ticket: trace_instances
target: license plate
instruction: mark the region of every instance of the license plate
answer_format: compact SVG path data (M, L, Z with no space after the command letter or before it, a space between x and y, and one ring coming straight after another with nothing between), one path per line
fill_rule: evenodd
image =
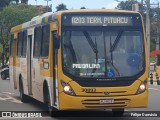
M114 99L102 99L98 102L100 102L100 104L104 104L105 102L105 104L108 103L114 103Z

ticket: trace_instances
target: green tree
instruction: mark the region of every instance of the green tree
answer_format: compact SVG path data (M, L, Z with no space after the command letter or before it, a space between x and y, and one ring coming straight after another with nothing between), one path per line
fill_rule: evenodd
M57 7L56 5L56 11L68 10L65 4L61 3L63 4L59 4Z
M79 9L86 9L84 6Z
M151 12L150 18L151 24L151 51L152 51L156 50L156 46L157 34L158 34L159 37L160 35L159 33L157 33L157 30L160 31L160 8L153 8L149 11Z
M10 4L11 0L0 0L0 9L2 9Z
M157 28L160 28L160 8L151 8L150 11L150 17L151 27L150 31L151 39L150 46L151 44L150 49L152 51L154 51L156 47L157 32ZM139 3L135 0L126 0L128 1L123 1L118 4L116 8L116 9L127 10L132 10L132 5L136 3ZM145 18L146 20L146 15L144 14L146 14L145 10L146 12L146 7L141 5L140 8L140 13L141 13L143 17L144 23L144 25L146 21Z
M0 13L0 43L2 44L6 60L8 58L7 53L4 49L7 47L10 42L9 43L10 37L10 32L11 28L17 25L21 24L30 20L35 16L38 15L38 11L37 8L36 8L32 6L21 4L23 5L11 5L7 7L4 8Z
M28 0L21 0L21 3L28 4Z
M17 5L19 2L19 0L12 0L12 2L16 2Z
M126 0L128 1L123 1L118 4L116 8L116 9L125 10L132 10L132 5L138 3L137 0Z

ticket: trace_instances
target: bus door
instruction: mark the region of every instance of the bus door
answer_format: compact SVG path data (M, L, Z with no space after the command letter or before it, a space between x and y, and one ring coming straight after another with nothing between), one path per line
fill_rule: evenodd
M13 68L13 74L12 72L13 76L14 89L17 89L17 85L16 74L16 50L17 40L15 39L13 40L14 44L13 42L14 45L13 50L14 50L13 55L13 66L12 70Z
M10 47L11 51L10 50L12 58L11 56L10 58L10 63L9 61L10 67L10 71L9 69L10 73L10 83L13 87L14 85L14 89L17 89L16 72L16 52L17 42L17 38L16 34L12 34L11 37L11 49Z
M60 43L59 44L59 39L57 33L57 31L53 31L52 33L53 45L53 106L57 108L58 108L58 72L57 74L58 70L57 72L58 64L58 50Z
M28 39L27 43L28 41L27 45L28 43L27 57L27 77L28 91L29 95L32 95L32 38L33 36L32 35L28 35Z

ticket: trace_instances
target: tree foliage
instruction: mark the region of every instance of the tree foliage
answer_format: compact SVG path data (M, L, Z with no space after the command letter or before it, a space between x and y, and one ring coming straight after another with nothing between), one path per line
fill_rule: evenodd
M151 28L150 30L151 40L150 44L151 42L150 50L153 51L155 50L156 46L157 33L157 29L159 29L160 32L160 28L160 8L151 8L150 11L150 16ZM135 0L126 0L128 1L123 1L118 4L116 8L116 9L127 10L132 10L132 4L139 3ZM146 7L142 6L140 6L140 11L141 9L140 13L142 14L144 21L145 24L146 11L145 13L146 10Z
M2 45L4 49L7 45L8 46L10 38L10 32L11 28L15 26L23 23L28 21L39 13L37 11L37 8L27 5L24 4L20 5L11 5L7 7L4 8L0 13L0 42ZM7 56L6 53L5 56ZM3 52L5 52L4 50Z
M11 0L0 0L0 9L2 9L10 4Z
M65 4L61 3L63 4L59 4L57 7L56 5L56 11L68 10Z
M28 4L28 0L21 0L21 3Z
M132 10L132 5L138 3L137 0L126 0L128 1L123 1L118 4L116 8L116 9L125 10Z
M11 3L15 3L18 4L20 0L11 0L10 4Z
M0 10L2 10L2 9L10 4L14 3L18 4L20 0L0 0ZM21 0L21 3L28 3L28 0Z
M86 9L83 5L80 9Z

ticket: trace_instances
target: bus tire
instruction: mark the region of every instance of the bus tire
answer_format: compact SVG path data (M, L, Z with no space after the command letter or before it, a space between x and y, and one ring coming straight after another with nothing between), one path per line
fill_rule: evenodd
M51 104L50 96L48 87L46 85L44 88L44 102L47 106L48 112L51 117L55 117L58 110L54 108Z
M23 84L22 81L20 81L19 86L20 98L23 103L27 103L28 101L28 96L24 94Z
M157 85L160 85L160 80L157 80Z
M120 108L118 109L112 109L112 112L113 116L123 116L124 112L124 108Z

